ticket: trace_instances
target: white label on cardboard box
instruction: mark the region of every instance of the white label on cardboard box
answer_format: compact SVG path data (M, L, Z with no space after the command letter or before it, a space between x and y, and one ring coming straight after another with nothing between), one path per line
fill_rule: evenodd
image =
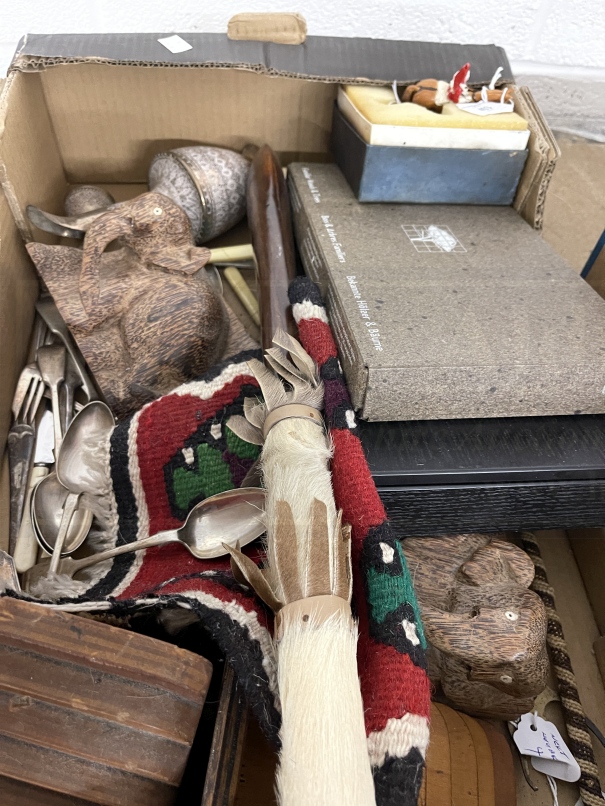
M157 41L170 51L171 53L175 54L187 51L194 47L181 37L175 34L169 37L159 38Z
M474 103L465 103L457 104L457 107L463 111L480 116L484 116L507 113L514 111L514 103L509 103L482 101Z

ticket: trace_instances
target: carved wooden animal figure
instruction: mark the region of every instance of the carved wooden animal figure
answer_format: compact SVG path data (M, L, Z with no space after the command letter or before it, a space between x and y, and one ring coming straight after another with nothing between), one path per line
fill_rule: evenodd
M443 693L454 706L472 715L510 719L531 710L534 698L545 688L548 669L546 646L547 619L542 601L529 587L533 579L534 569L531 559L514 544L490 535L466 534L431 538L412 538L404 541L403 548L415 585L427 638L430 644L429 671L432 682L440 683Z
M409 102L417 104L426 108L432 111L440 113L445 102L448 100L447 93L449 86L446 82L429 78L412 85L408 85L405 89L402 96L402 102Z
M190 223L184 211L164 195L146 193L103 214L92 224L85 237L83 249L34 243L28 245L28 250L115 414L120 417L190 378L200 374L222 357L229 334L229 318L219 290L212 282L212 276L203 268L210 254L206 248L194 246ZM122 248L106 252L106 248L119 237Z

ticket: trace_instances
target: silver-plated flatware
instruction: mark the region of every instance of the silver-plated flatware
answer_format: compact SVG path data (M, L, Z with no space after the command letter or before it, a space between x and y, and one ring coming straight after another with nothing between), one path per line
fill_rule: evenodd
M87 402L100 399L98 390L87 368L84 360L66 324L58 310L51 296L45 295L40 298L36 304L36 308L49 330L60 339L65 346L70 358L77 370Z
M33 491L37 486L48 474L51 466L54 462L53 452L54 442L53 420L52 413L47 409L44 413L39 423L35 440L35 450L33 464L27 484L23 514L15 544L13 556L16 569L18 573L24 573L36 563L38 548L38 543L32 519L31 508L31 500Z
M28 365L22 372L18 382L12 408L15 419L7 438L7 445L9 462L10 496L9 552L13 555L23 512L27 487L33 457L35 437L35 419L44 391L44 382L36 366Z
M197 559L208 559L226 555L223 544L234 547L247 545L265 532L264 516L265 489L248 487L223 492L205 499L192 509L184 525L175 530L168 530L146 538L109 549L78 560L68 557L60 559L56 572L73 577L78 571L123 554L172 543L181 543ZM43 560L28 572L28 585L34 584L39 578L50 574L50 560Z
M51 391L51 399L54 429L54 454L56 459L60 450L63 438L63 429L61 423L61 418L59 398L59 388L63 383L65 376L66 350L64 344L48 344L39 348L37 354L37 362L42 378Z

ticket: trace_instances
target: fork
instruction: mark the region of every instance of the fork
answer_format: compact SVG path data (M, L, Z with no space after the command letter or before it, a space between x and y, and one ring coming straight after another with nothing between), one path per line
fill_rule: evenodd
M12 408L15 420L7 439L10 480L10 515L9 538L9 554L13 554L22 516L28 478L32 462L35 438L35 419L44 391L44 383L36 364L30 364L25 367L18 381Z

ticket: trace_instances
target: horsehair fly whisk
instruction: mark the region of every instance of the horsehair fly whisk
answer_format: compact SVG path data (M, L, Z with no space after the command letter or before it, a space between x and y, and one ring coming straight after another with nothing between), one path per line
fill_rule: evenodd
M350 806L370 806L376 802L367 748L356 658L357 626L352 617L350 605L352 588L349 527L343 527L334 501L329 464L331 448L320 413L324 392L315 364L294 338L278 329L266 354L267 367L255 360L249 364L260 385L264 401L246 400L243 417L232 417L228 425L240 438L263 446L261 464L266 489L267 569L262 571L240 551L231 549L234 574L251 586L276 613L275 631L279 690L282 707L281 752L277 778L278 801L284 806L330 806L340 803Z

